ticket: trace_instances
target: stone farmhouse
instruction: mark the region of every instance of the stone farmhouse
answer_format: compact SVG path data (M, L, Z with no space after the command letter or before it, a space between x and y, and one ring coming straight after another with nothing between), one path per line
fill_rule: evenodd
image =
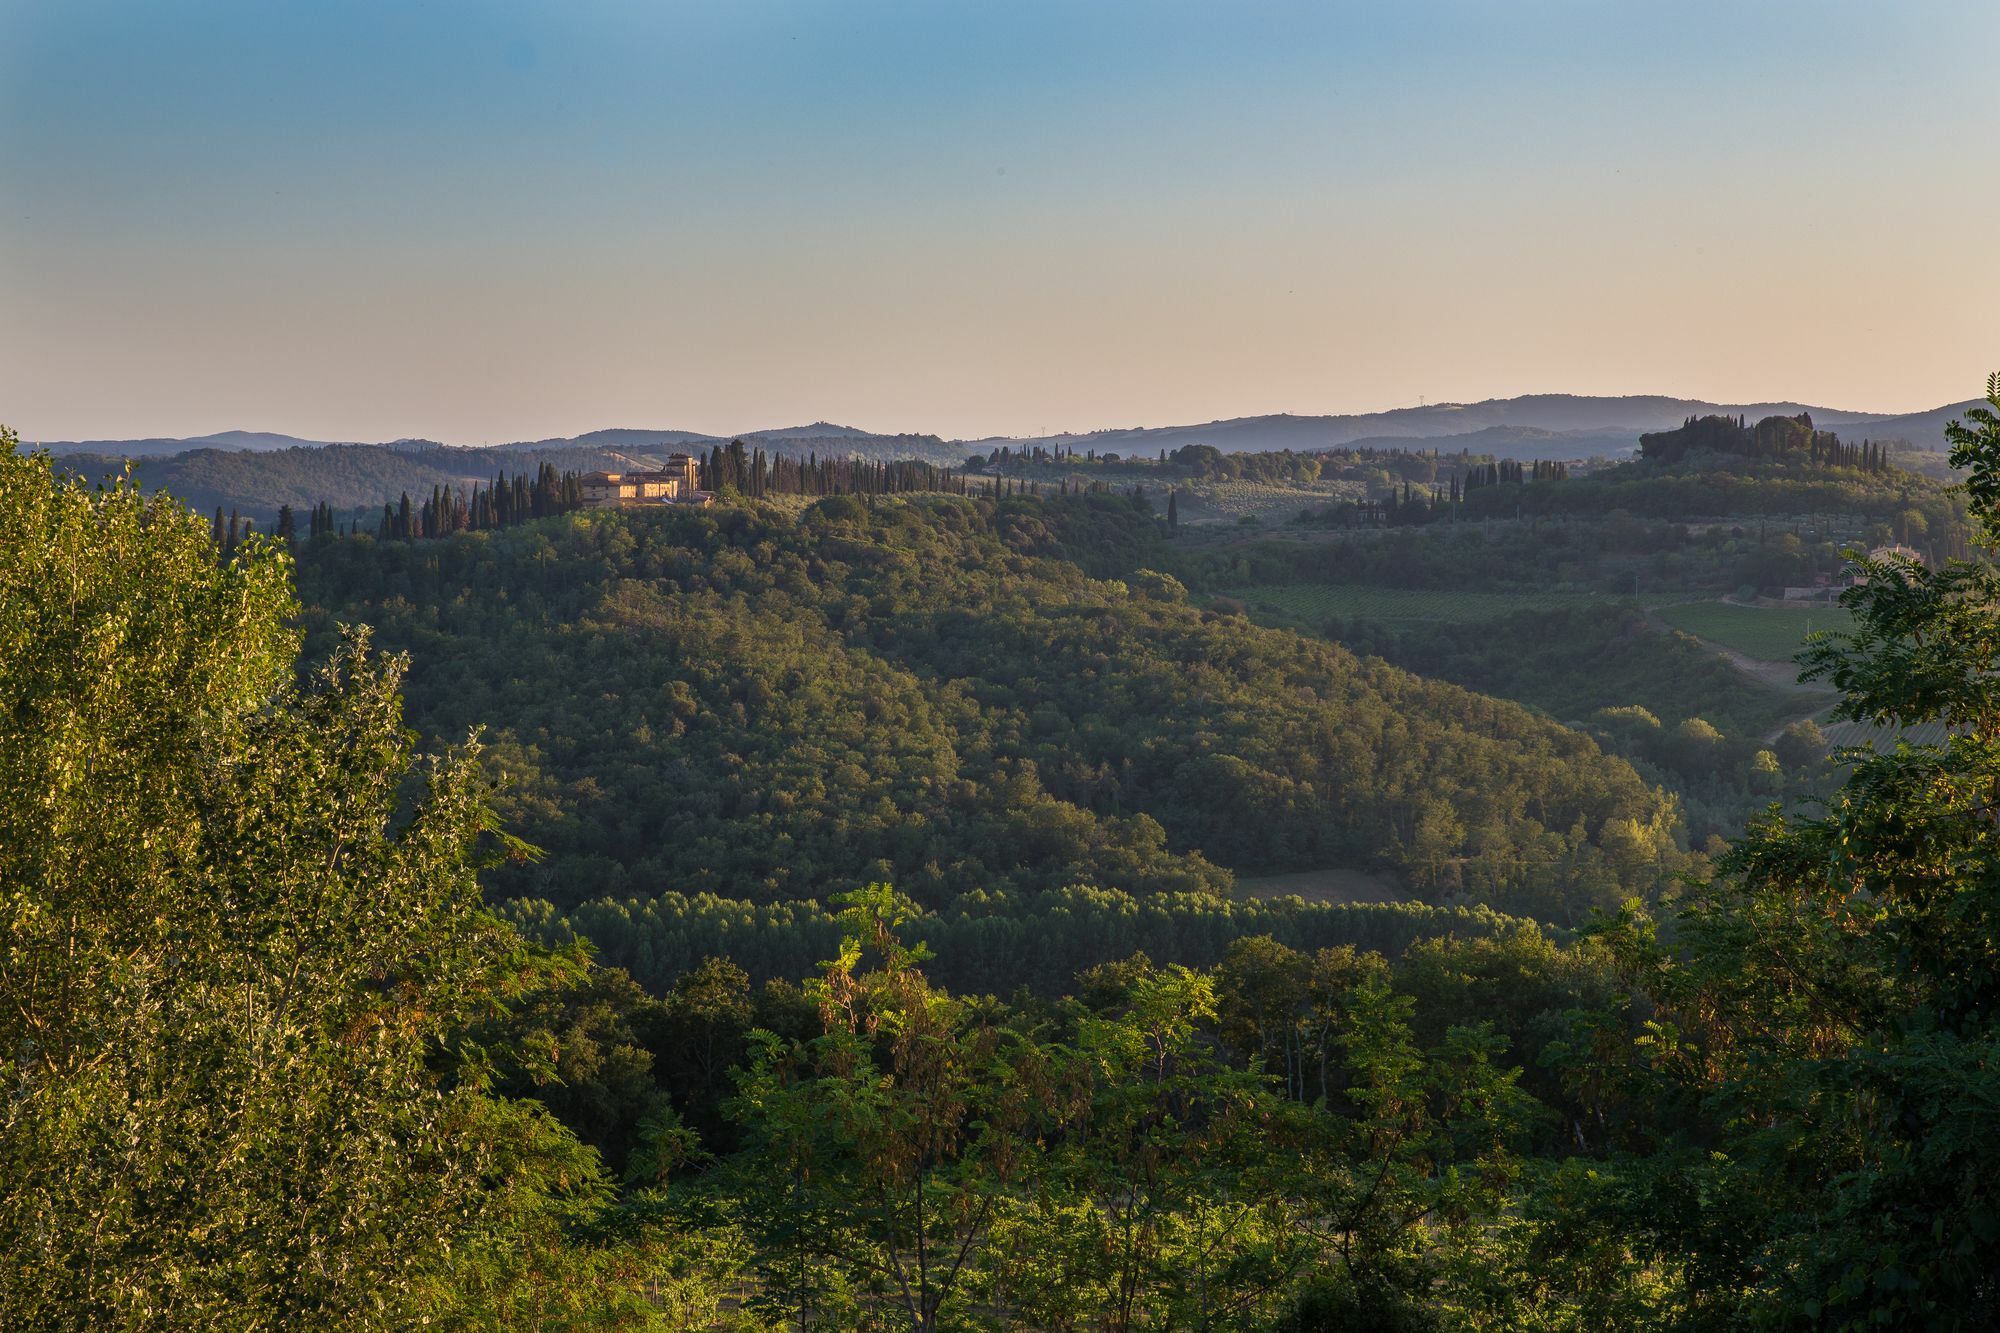
M690 454L671 454L664 468L658 471L609 472L598 471L585 474L580 480L581 497L584 508L625 508L659 504L682 504L705 505L713 502L713 494L699 489L699 464Z

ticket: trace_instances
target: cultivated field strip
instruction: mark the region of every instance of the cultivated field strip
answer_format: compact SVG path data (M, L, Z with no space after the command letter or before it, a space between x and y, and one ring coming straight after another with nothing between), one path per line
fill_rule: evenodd
M1581 607L1615 600L1596 593L1554 591L1473 591L1442 589L1400 589L1366 585L1301 583L1265 585L1235 590L1230 593L1247 605L1320 624L1330 619L1375 621L1385 623L1477 623L1524 611L1548 611Z

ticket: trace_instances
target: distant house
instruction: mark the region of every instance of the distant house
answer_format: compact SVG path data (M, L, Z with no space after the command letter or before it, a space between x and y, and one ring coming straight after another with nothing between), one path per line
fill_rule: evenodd
M1906 545L1898 544L1876 546L1868 552L1869 561L1901 561L1921 567L1928 563L1920 552ZM1865 585L1867 581L1866 575L1854 574L1850 581L1853 586Z
M620 508L659 504L707 504L713 497L699 489L699 464L688 454L672 454L662 470L622 472L596 471L584 475L580 481L582 503L585 508Z

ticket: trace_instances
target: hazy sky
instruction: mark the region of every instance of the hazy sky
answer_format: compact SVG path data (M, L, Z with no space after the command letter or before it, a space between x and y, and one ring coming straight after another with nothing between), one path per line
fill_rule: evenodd
M0 0L0 417L31 439L191 434L236 427L351 440L416 435L474 444L630 425L737 431L814 420L960 435L1175 422L1274 411L1350 411L1532 391L1655 392L1907 411L1973 396L2000 351L2000 5L1991 0L1501 0L1002 2L478 0Z

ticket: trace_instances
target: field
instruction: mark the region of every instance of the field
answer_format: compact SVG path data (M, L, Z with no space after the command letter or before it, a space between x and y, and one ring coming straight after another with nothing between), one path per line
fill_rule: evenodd
M1308 902L1337 903L1378 903L1404 900L1408 894L1391 882L1363 871L1348 869L1329 869L1256 877L1238 877L1235 889L1245 898L1269 899L1297 896Z
M1400 589L1361 585L1309 584L1273 584L1232 590L1231 594L1253 609L1271 612L1317 627L1332 618L1369 620L1386 624L1439 623L1478 623L1521 611L1545 611L1581 606L1610 599L1591 593L1550 591L1490 592L1437 589Z
M1342 499L1359 499L1365 489L1354 482L1317 483L1309 486L1245 481L1194 481L1180 485L1179 516L1183 524L1199 526L1237 523L1249 517L1262 526L1280 526L1296 518L1303 509L1319 509ZM1164 511L1165 498L1156 501L1156 507Z
M1847 631L1851 626L1851 615L1840 607L1803 609L1751 606L1709 601L1662 607L1657 615L1671 626L1759 660L1788 663L1799 650L1806 635L1815 631Z

